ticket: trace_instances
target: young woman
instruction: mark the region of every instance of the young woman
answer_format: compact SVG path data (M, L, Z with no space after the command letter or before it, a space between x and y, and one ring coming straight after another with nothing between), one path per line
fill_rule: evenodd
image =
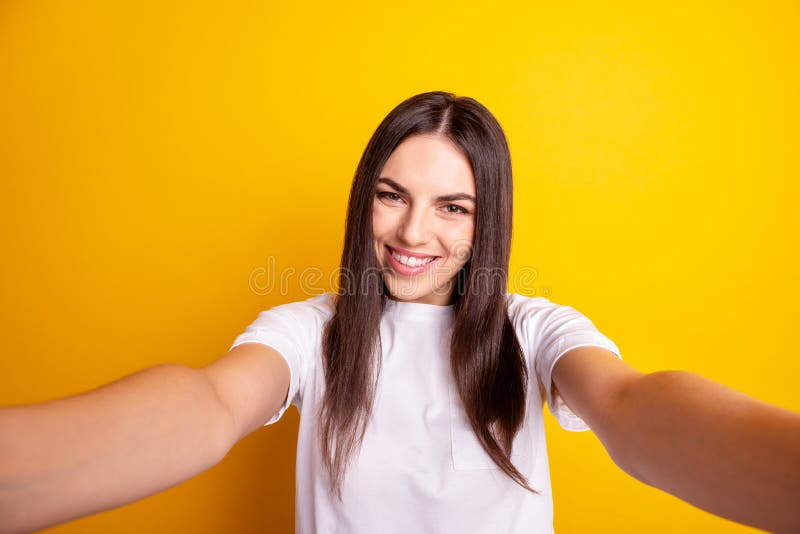
M562 427L574 431L594 430L616 464L638 479L719 516L777 532L800 532L800 414L774 407L685 371L640 373L622 361L618 347L573 307L506 292L511 239L512 177L510 158L503 130L488 110L473 99L435 91L414 96L392 109L371 138L356 171L350 195L338 291L274 307L259 314L222 358L199 370L173 365L156 366L85 394L53 402L0 409L0 532L19 532L47 526L132 502L184 481L218 463L239 439L278 420L291 403L301 412L297 460L297 532L394 533L421 532L552 533L552 503L542 411L545 402Z

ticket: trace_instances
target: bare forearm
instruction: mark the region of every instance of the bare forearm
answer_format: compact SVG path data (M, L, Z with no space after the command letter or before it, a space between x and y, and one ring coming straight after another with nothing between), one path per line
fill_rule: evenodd
M213 389L197 370L177 365L162 365L152 367L86 393L44 403L0 408L0 532L27 532L126 504L175 485L218 463L227 451L221 430L227 424L222 413L214 408Z
M643 482L661 489L711 513L739 522L776 532L800 532L800 514L796 505L800 502L800 414L768 404L695 374L682 371L663 371L646 375L627 390L619 405L616 420L619 425L614 442L606 444L620 465L629 467L628 472Z

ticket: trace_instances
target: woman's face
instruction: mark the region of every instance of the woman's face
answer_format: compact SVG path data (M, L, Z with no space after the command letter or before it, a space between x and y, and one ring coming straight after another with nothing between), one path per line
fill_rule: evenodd
M402 301L442 305L447 305L455 287L457 273L470 257L474 235L476 200L475 181L469 161L447 138L433 135L415 135L404 140L389 157L380 174L373 202L373 231L376 253L390 298Z

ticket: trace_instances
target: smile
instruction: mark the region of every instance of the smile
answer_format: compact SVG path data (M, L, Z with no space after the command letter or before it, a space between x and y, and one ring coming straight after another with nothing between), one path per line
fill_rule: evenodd
M438 256L418 257L411 257L403 255L386 246L388 252L387 256L390 264L393 269L400 274L405 275L412 275L421 273L427 271L435 262L439 258Z

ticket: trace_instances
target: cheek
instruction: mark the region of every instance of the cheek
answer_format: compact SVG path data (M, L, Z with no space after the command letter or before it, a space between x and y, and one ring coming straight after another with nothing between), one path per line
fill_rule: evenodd
M381 234L381 230L383 225L383 218L379 207L377 203L373 203L372 214L372 222L373 234L376 238Z
M464 262L468 259L474 239L474 224L470 222L449 229L446 237L448 249L453 257L453 261Z
M385 234L393 228L395 227L396 223L392 214L385 209L379 204L373 204L372 215L372 221L373 235L377 238Z

